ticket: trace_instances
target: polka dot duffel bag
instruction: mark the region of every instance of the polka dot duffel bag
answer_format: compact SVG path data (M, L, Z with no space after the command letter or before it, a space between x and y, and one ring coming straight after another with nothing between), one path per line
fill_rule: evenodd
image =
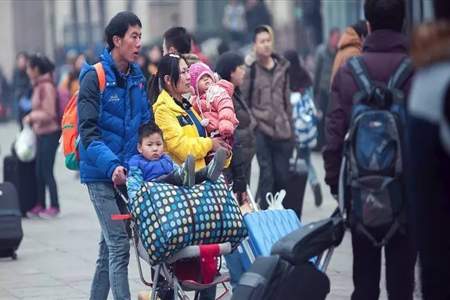
M159 182L143 182L142 173L140 169L131 169L127 182L127 186L129 198L129 209L137 223L141 240L149 255L150 263L154 265L164 261L185 247L193 245L230 242L234 249L247 235L247 231L238 205L222 176L215 183L208 181L195 185L191 188L187 188Z

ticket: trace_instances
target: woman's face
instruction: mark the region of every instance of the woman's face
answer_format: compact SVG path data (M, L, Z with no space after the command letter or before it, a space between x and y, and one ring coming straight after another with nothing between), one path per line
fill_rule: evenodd
M182 95L183 94L190 93L191 89L189 69L184 59L180 59L179 62L179 78L178 82L174 85L174 91L178 94Z
M26 70L27 74L31 81L35 79L40 75L37 66L33 67L32 67L28 62Z
M244 64L243 64L239 66L230 74L230 80L232 84L236 87L238 87L242 85L245 75L246 70Z
M26 70L27 64L27 59L24 55L20 55L17 57L16 64L18 69L24 71L22 70Z
M80 71L82 67L84 62L85 62L85 56L83 55L79 55L76 60L74 64L75 69L78 73Z

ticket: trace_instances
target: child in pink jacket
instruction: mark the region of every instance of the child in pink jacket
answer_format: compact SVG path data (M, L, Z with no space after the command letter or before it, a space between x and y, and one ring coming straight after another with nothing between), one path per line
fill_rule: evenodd
M232 97L234 90L233 84L225 80L218 80L216 83L216 78L211 70L206 64L200 62L191 65L189 69L191 84L194 90L191 102L194 108L201 116L202 120L202 124L206 129L209 136L213 137L220 136L226 142L232 146L232 139L234 131L238 124L233 104Z

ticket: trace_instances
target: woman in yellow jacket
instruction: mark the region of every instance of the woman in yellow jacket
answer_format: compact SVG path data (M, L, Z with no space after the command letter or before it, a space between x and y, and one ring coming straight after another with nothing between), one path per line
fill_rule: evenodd
M195 169L198 170L206 166L205 158L210 151L214 152L220 147L224 148L231 154L230 147L219 139L208 137L205 129L202 125L201 120L197 113L191 108L191 104L182 96L191 92L190 77L186 61L178 55L168 54L162 58L158 66L158 72L151 84L149 92L149 96L153 104L153 108L155 123L160 127L163 132L165 144L165 149L174 161L179 164L183 163L189 154L194 156L196 160ZM229 158L225 165L229 165Z
M187 62L181 57L173 53L163 56L158 66L158 72L151 82L149 93L150 100L153 104L153 109L155 122L161 129L164 137L165 149L174 161L178 164L183 163L189 154L196 158L195 167L196 171L206 166L205 158L210 151L214 152L220 148L225 148L230 155L224 166L229 166L231 154L231 150L228 144L217 138L213 138L207 137L205 128L202 126L200 118L183 95L191 92L190 77ZM200 299L215 299L215 287L213 287L201 292ZM171 299L171 293L169 293L161 299Z

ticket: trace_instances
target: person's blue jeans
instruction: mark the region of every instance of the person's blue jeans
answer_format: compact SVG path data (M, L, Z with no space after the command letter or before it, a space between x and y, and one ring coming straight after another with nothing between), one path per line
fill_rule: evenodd
M106 300L108 296L109 290L111 288L114 299L130 299L130 294L128 278L128 270L130 245L125 222L112 220L111 216L115 214L126 213L125 203L116 195L112 183L88 183L87 186L90 197L95 209L101 228L101 234L99 246L99 255L96 264L96 268L91 288L90 300Z

